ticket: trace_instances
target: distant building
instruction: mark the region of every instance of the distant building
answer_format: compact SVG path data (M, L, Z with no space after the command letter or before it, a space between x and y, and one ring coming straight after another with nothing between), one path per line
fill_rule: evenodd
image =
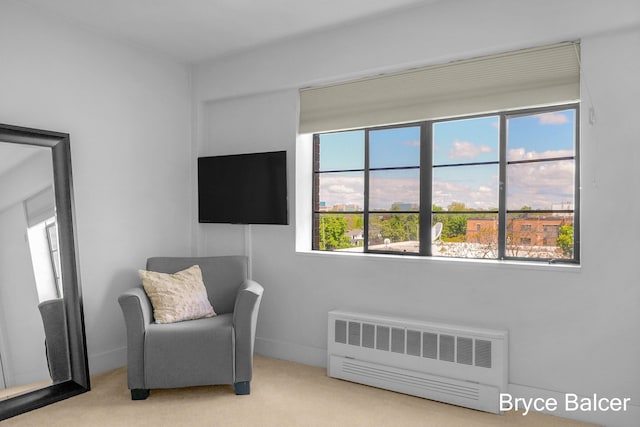
M352 229L354 230L349 230L345 233L348 235L350 239L350 243L354 246L362 246L364 241L363 231L365 231L362 229Z
M358 205L354 204L335 204L331 210L331 211L336 212L355 212L360 210Z
M574 224L572 216L554 216L541 217L535 216L510 219L507 224L507 237L509 240L509 244L527 246L556 246L561 226L570 225ZM497 219L493 218L471 218L467 220L466 241L472 243L490 243L497 240L498 230Z
M497 242L498 229L497 224L497 219L493 218L469 218L467 221L465 241L471 243L488 243Z
M392 210L407 211L414 211L418 210L418 204L412 203L396 202L394 203L393 203L391 208Z

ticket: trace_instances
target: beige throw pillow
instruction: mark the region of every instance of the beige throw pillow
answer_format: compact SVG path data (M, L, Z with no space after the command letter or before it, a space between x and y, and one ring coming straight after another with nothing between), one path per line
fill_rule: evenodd
M206 317L212 317L216 315L208 299L207 292L203 282L201 270L197 264L186 269L173 274L168 274L143 270L139 271L145 291L151 301L156 323L169 323Z

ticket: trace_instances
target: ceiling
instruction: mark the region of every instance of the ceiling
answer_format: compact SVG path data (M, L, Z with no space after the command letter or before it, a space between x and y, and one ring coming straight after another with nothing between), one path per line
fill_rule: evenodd
M8 143L0 141L0 176L37 153L44 148L43 147L12 143Z
M416 6L432 3L440 0L106 0L22 0L47 14L119 40L168 55L181 62L196 63L308 33L330 28Z

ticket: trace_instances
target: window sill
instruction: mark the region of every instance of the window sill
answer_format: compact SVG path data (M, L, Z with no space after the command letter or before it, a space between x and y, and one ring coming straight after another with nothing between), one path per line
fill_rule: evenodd
M541 261L499 260L489 259L465 258L439 257L431 257L411 255L399 255L368 253L297 250L295 255L307 257L338 258L343 259L349 257L355 260L383 262L431 263L443 265L449 263L456 266L454 268L468 268L472 269L481 268L493 268L496 266L503 268L524 270L564 272L579 273L582 267L581 264L557 263L552 263Z

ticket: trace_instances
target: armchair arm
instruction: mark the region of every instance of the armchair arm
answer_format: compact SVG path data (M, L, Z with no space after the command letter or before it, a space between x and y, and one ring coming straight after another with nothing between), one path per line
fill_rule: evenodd
M259 308L264 289L260 284L252 280L246 280L239 289L236 299L233 315L233 322L235 337L235 378L234 383L251 381L256 327Z
M142 287L130 289L126 291L117 298L123 312L127 335L127 339L128 385L130 389L145 389L144 372L144 340L146 328L153 320L153 310L150 302Z

